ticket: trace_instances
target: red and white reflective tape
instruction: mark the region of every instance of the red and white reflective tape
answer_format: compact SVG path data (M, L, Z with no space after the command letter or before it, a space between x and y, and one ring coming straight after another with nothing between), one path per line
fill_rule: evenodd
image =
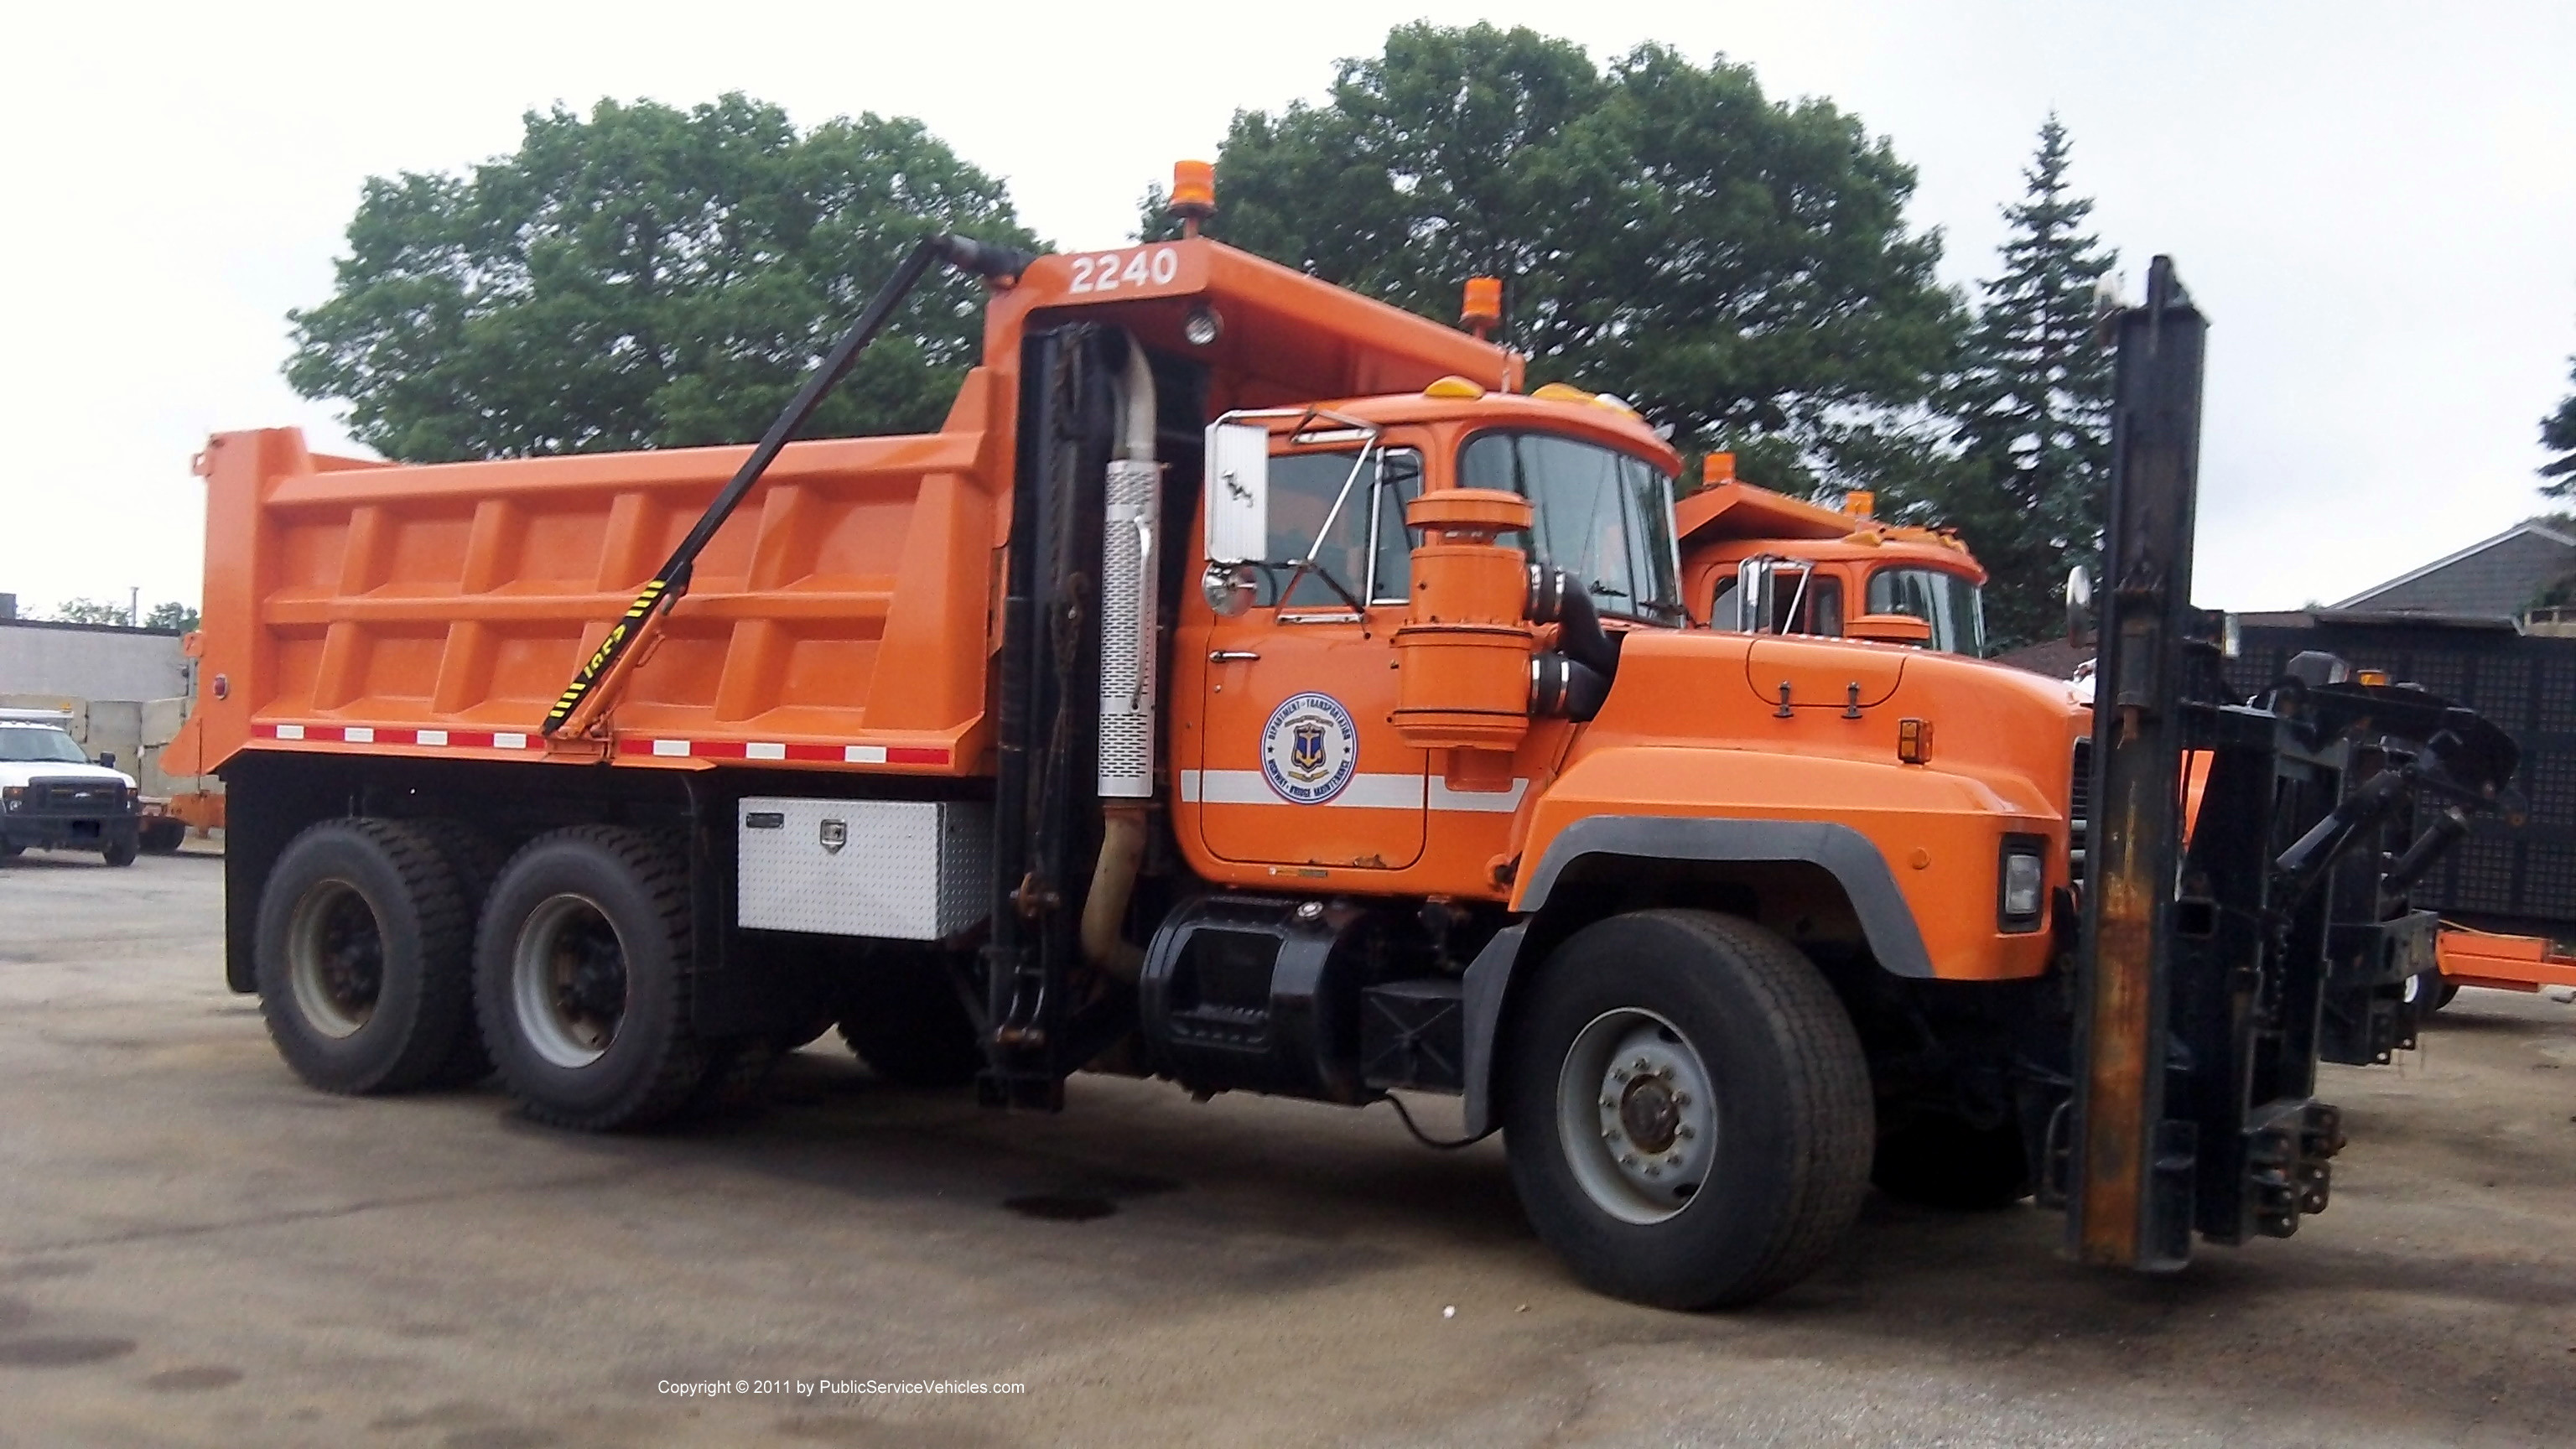
M947 748L848 744L816 744L630 737L618 741L620 755L754 761L947 766L951 760Z
M419 729L356 725L290 724L255 723L253 737L291 741L519 750L543 749L543 737L530 732L442 729Z
M857 744L827 744L628 737L619 739L616 752L625 756L815 763L947 767L952 760L948 748ZM254 737L284 741L495 749L512 751L544 749L544 737L533 732L397 728L384 726L254 723Z

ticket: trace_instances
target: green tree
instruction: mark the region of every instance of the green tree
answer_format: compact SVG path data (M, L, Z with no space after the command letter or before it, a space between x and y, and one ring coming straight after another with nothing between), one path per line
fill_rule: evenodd
M144 614L141 625L146 628L175 630L184 632L199 629L201 621L199 610L194 606L176 601L166 601L155 605Z
M57 604L50 617L55 621L102 625L126 626L134 622L128 605L80 597Z
M2001 250L2001 274L1982 284L1983 302L1950 391L1955 459L1928 491L1931 512L1958 529L1991 576L1984 602L1991 647L2005 649L2047 638L2061 626L2063 578L2070 564L2084 563L2096 571L2107 509L2114 357L2095 335L2099 285L2117 258L2082 229L2094 202L2068 194L2066 177L2071 147L2065 130L2053 114L2042 125L2022 200L2003 211L2012 229Z
M2539 470L2543 477L2553 480L2543 485L2542 493L2559 498L2576 498L2576 391L2572 391L2555 412L2541 421L2541 439L2543 446L2558 455ZM2576 358L2571 358L2571 383L2576 383Z
M915 238L940 228L1031 247L999 182L963 163L913 119L836 118L800 135L781 108L731 94L689 110L603 99L585 119L562 108L526 114L521 147L461 175L406 173L367 182L329 301L290 314L295 348L285 376L305 397L345 401L353 435L394 460L427 461L738 441L758 436ZM960 277L930 279L808 425L812 434L849 435L936 427L980 337L981 290Z
M1645 45L1600 68L1574 43L1484 24L1458 30L1417 23L1392 30L1380 57L1342 61L1325 103L1236 113L1219 153L1220 208L1209 234L1426 316L1453 320L1466 276L1499 275L1506 288L1505 340L1531 357L1532 382L1565 379L1624 396L1686 448L1734 448L1748 477L1800 489L1845 479L1839 464L1872 416L1920 401L1957 335L1958 301L1934 280L1940 237L1907 229L1902 214L1915 177L1888 146L1825 101L1766 99L1751 69L1719 59L1704 67L1663 46ZM1142 236L1171 236L1158 193L1148 195Z

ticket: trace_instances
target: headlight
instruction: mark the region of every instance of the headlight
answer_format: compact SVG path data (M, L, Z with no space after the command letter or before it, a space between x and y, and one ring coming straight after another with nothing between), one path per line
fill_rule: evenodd
M2026 932L2039 928L2045 899L2044 838L2017 835L2005 837L2000 858L1998 911L2000 928L2008 932Z

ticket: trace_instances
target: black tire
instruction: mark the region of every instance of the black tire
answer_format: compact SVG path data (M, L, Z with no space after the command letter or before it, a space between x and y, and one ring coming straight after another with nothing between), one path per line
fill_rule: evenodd
M599 1132L648 1126L685 1107L708 1073L709 1056L690 1023L691 909L687 863L675 844L619 826L580 826L540 836L514 855L493 886L477 931L474 994L483 1040L501 1077L532 1118L560 1126Z
M406 825L379 819L343 819L313 825L288 844L263 883L255 931L254 972L264 1018L281 1055L305 1081L326 1091L359 1094L402 1091L424 1085L472 1029L470 998L470 923L451 871L425 837Z
M20 843L9 842L0 844L0 860L13 859L22 854L27 847Z
M176 854L186 838L186 826L178 820L166 818L156 818L144 821L139 829L139 842L143 852L158 855Z
M842 1040L884 1082L905 1088L950 1089L972 1084L986 1061L973 1021L936 956L929 951L885 947L850 965L838 1027Z
M709 1117L753 1112L765 1103L769 1084L782 1054L770 1040L756 1037L735 1040L708 1050L709 1065L700 1084L686 1108L684 1114Z
M131 832L110 837L103 845L101 853L104 863L111 867L127 867L132 865L140 854L139 837Z
M1654 910L1613 917L1580 931L1557 948L1519 1003L1507 1050L1503 1116L1510 1169L1519 1197L1538 1234L1595 1290L1657 1307L1692 1309L1749 1304L1792 1285L1819 1266L1850 1227L1866 1194L1874 1131L1872 1092L1864 1053L1848 1014L1815 968L1781 938L1740 919L1698 911ZM1650 1184L1643 1175L1670 1163L1673 1176ZM1706 1087L1704 1097L1685 1090L1694 1068ZM1695 1114L1708 1130L1688 1131Z
M453 819L431 818L407 822L422 832L447 863L459 886L469 921L477 919L508 856L490 837L476 827ZM459 1033L451 1053L432 1072L423 1085L434 1088L470 1087L493 1075L493 1063L482 1038L479 1022L470 1011L467 1029Z
M1871 1175L1872 1183L1891 1198L1915 1205L1961 1211L1999 1210L2030 1196L2034 1190L2019 1123L2009 1118L1990 1128L1980 1128L1951 1113L1920 1113L1879 1134Z

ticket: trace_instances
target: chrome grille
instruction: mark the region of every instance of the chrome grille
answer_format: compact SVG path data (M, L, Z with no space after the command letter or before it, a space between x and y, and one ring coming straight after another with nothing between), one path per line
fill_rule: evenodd
M2073 748L2068 816L2070 857L2080 873L2087 843L2092 777L2092 741L2088 738L2076 741Z

